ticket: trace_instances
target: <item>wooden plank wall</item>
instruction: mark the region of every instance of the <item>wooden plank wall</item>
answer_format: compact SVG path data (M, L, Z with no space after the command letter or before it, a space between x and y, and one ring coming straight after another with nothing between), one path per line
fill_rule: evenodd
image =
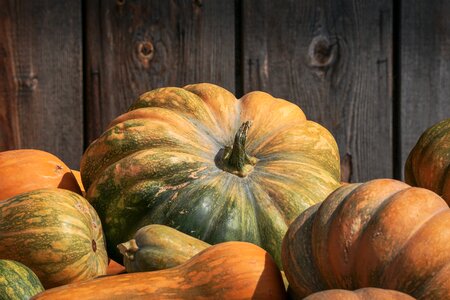
M107 0L64 1L0 0L0 150L31 147L53 152L74 168L78 167L82 150L100 134L112 119L125 111L131 102L143 92L161 86L182 86L189 83L206 81L218 84L236 93L237 97L252 90L262 90L300 105L309 117L327 127L336 138L341 152L343 179L354 182L383 177L400 178L406 156L422 131L439 120L450 117L450 52L450 5L444 1L390 0L370 1L330 0L280 1L258 0L175 0L171 1L143 0Z
M41 1L21 0L0 0L0 150L23 148L38 148L55 153L69 165L75 167L79 164L79 158L83 150L83 124L82 47L82 17L81 2L74 1L45 0Z

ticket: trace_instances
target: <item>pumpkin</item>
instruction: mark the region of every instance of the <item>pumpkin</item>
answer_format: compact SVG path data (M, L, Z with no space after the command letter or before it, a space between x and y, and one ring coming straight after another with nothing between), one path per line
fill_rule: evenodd
M118 263L113 260L109 260L108 266L106 271L106 275L115 275L120 274L125 272L126 270L124 266Z
M80 172L76 170L71 170L71 171L74 176L81 191L81 193L84 197L85 195L85 191L84 186L83 186Z
M105 274L108 260L100 221L95 211L86 199L73 192L61 189L54 188L36 190L18 195L0 202L0 259L11 259L22 263L34 271L46 289L72 282L85 280Z
M0 152L0 200L4 200L19 194L37 189L46 188L51 188L56 187L69 190L81 194L81 191L74 176L69 168L58 158L52 154L44 151L31 149L23 149L21 150L12 150Z
M450 118L438 123L430 127L423 133L410 153L405 164L405 180L408 184L429 189L440 195L450 204Z
M364 288L353 291L343 290L341 289L329 290L315 293L303 299L305 300L369 300L414 300L414 298L406 294L393 290L389 290L377 288Z
M27 300L33 296L45 290L35 273L26 266L16 261L0 259L0 299L11 300Z
M183 263L211 245L180 232L170 227L156 224L152 224L144 227L138 230L133 239L127 242L119 244L118 247L123 256L123 260L127 273L159 270L174 267Z
M117 299L275 299L284 299L286 295L279 270L269 254L259 247L253 244L242 242L226 242L209 247L183 264L173 268L158 271L123 274L104 277L84 282L51 289L37 295L33 299L72 299L75 294L77 298L86 300Z
M314 292L330 289L343 289L352 290L365 287L374 287L397 290L421 299L450 299L450 222L450 209L444 200L433 192L422 188L412 187L402 182L390 179L379 179L360 184L349 184L334 191L325 201L306 210L292 223L283 241L282 256L284 270L289 282L289 286L297 297L302 298Z
M150 224L164 224L211 244L232 240L251 242L262 246L280 263L281 242L289 224L306 208L321 201L340 184L339 152L334 138L324 127L307 119L299 107L287 101L275 98L265 92L252 92L238 100L228 91L220 87L206 83L177 88L173 87L156 89L140 96L127 112L114 120L103 134L88 147L81 160L81 176L87 192L86 196L98 212L104 226L109 255L115 260L121 257L115 245L132 238L137 229Z

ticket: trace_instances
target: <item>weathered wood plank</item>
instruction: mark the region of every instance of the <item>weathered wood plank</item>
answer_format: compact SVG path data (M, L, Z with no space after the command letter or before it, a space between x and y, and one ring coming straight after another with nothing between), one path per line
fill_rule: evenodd
M393 150L392 121L393 117L392 86L392 22L393 14L392 1L309 0L297 1L243 0L244 88L246 92L258 89L299 104L309 118L322 124L332 132L336 139L340 149L344 180L361 181L379 177L393 177Z
M450 1L429 1L403 0L401 7L401 64L400 69L401 73L400 132L401 139L400 143L401 151L400 170L403 170L407 156L423 131L440 120L450 118Z
M80 1L65 1L51 0L43 1L21 0L16 1L0 0L0 150L23 148L33 148L45 150L56 154L72 168L78 167L83 148L82 81L82 38L81 5Z
M209 1L149 1L127 0L107 1L87 1L86 19L87 37L86 65L87 105L86 110L88 127L86 139L87 144L100 135L111 120L120 114L125 112L129 106L141 93L161 86L182 86L190 83L209 82L218 84L234 92L235 81L234 1L213 0Z

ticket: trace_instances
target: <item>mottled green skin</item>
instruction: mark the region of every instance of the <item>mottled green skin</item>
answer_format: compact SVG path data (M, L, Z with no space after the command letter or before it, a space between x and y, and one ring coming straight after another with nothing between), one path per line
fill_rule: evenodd
M24 265L16 261L0 259L0 300L27 300L44 290L43 286L34 272Z
M133 240L128 243L122 244L123 263L128 273L161 270L173 267L180 265L211 245L167 226L156 224L152 224L139 229L136 233Z
M441 121L427 129L421 136L412 150L409 155L405 165L405 180L408 184L429 189L435 192L445 199L450 205L450 118Z
M129 240L139 228L151 224L161 224L169 226L211 244L233 240L251 242L264 247L280 265L281 241L291 221L309 206L319 202L340 185L339 155L336 142L328 131L318 124L307 120L300 108L286 101L274 98L262 92L254 92L239 100L223 89L208 83L180 88L168 88L151 91L140 97L130 109L129 113L118 118L105 133L90 145L83 156L81 163L81 173L87 192L87 198L97 210L104 227L109 255L116 261L122 258L115 245ZM253 122L246 141L246 153L255 158L256 164L242 177L223 170L218 162L225 147L230 147L241 124L247 121Z
M81 196L70 191L55 188L37 190L21 194L7 200L0 202L0 258L18 261L29 267L39 278L45 288L53 287L73 282L90 279L97 276L106 274L106 270L108 262L100 219L91 205Z

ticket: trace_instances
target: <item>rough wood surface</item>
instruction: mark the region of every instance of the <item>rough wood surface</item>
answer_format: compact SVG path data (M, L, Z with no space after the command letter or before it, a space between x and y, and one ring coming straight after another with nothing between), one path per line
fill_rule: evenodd
M309 0L297 1L243 0L243 41L244 91L263 90L296 103L303 109L309 118L320 123L329 129L336 138L340 149L344 172L344 181L360 181L380 177L393 177L392 94L392 1Z
M218 84L234 92L235 84L234 1L162 1L126 0L108 1L86 1L86 32L87 36L86 69L87 98L86 104L87 128L86 145L99 136L110 121L127 110L130 104L143 92L163 86L180 86L197 82L209 82Z
M80 1L65 1L51 0L43 1L21 0L14 1L0 0L0 151L21 148L34 148L49 151L58 156L72 168L78 167L83 147L82 83L82 42L81 5Z
M408 155L420 136L426 129L439 121L450 117L450 1L422 1L412 0L402 2L401 9L401 37L400 41L401 59L400 69L401 73L400 116L400 147L401 151L399 163L402 171Z

